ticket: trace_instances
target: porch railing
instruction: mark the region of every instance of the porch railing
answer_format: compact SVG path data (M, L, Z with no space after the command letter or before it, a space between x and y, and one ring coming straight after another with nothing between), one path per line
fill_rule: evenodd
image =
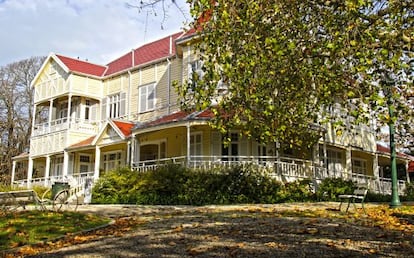
M65 176L61 175L52 176L48 177L38 177L34 178L29 182L33 186L41 186L50 187L56 182L63 182L68 183L72 187L79 187L83 188L87 180L92 179L93 181L94 177L94 171L89 171L91 172L87 172L70 175ZM14 185L17 186L25 187L28 185L28 181L29 180L26 179L22 180L18 180L14 181Z
M290 182L298 179L309 178L319 182L325 178L335 178L339 177L351 180L360 183L365 183L369 185L369 189L374 192L384 194L391 194L391 178L376 177L357 173L348 173L344 171L330 171L325 167L316 164L311 161L285 157L263 156L239 156L235 157L231 156L191 156L189 160L187 156L179 156L181 157L168 158L157 160L149 160L137 162L133 164L132 169L141 172L150 170L169 164L178 164L193 168L210 169L220 167L229 167L237 165L244 165L251 164L256 165L266 173L280 181ZM405 180L398 180L398 189L401 195L405 189Z

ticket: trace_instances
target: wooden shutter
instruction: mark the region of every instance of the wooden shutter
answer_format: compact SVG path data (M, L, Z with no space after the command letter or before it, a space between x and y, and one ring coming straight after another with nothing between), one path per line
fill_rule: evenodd
M121 92L120 95L120 105L119 109L120 107L119 113L120 117L123 117L126 113L126 94L125 92Z
M106 120L107 118L107 97L104 97L101 102L102 103L101 106L101 120Z

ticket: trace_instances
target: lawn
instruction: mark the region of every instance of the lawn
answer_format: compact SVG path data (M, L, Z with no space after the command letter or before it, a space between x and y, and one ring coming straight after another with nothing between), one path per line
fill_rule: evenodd
M3 214L0 213L0 251L18 247L29 244L33 244L41 242L46 242L63 236L70 235L75 233L107 224L110 219L99 217L94 215L72 212L62 212L60 213L48 211L28 210L11 213Z

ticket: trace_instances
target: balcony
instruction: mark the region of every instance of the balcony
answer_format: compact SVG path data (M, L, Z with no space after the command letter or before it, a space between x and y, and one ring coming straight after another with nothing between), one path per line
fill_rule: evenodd
M49 122L36 124L32 132L32 136L39 136L56 132L64 130L68 130L70 129L75 131L84 133L89 134L95 134L98 132L98 128L97 123L86 120L76 118L76 119L60 118L61 119L56 119Z

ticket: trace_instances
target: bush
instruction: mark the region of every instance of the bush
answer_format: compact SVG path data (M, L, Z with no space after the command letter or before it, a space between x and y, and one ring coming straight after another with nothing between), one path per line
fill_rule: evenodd
M302 180L297 180L293 182L286 183L284 186L283 193L283 201L286 202L305 202L314 201L315 199L315 195L313 192L312 181L309 179L300 179Z
M108 172L101 176L99 180L95 184L92 191L92 203L110 204L121 203L119 204L136 203L135 186L138 181L138 173L131 170L127 168L121 168L116 170Z
M182 204L186 204L183 195L185 195L184 190L184 186L188 177L188 173L185 168L178 165L169 165L160 167L155 170L144 172L140 175L139 180L135 186L136 204L158 204L163 205Z
M202 170L190 169L175 165L167 165L154 170L140 173L130 171L129 169L123 169L106 173L98 180L93 189L93 203L120 203L143 204L180 205L230 204L235 203L273 203L282 201L280 193L283 185L271 178L265 175L255 166L237 166L229 168L225 168L206 170Z
M414 183L412 182L408 183L407 181L406 183L406 187L404 193L404 200L407 201L414 201Z
M346 180L342 178L326 178L322 180L322 181L319 185L316 193L317 197L318 200L325 201L338 201L338 195L343 194L352 194L355 188L355 183L350 180Z

